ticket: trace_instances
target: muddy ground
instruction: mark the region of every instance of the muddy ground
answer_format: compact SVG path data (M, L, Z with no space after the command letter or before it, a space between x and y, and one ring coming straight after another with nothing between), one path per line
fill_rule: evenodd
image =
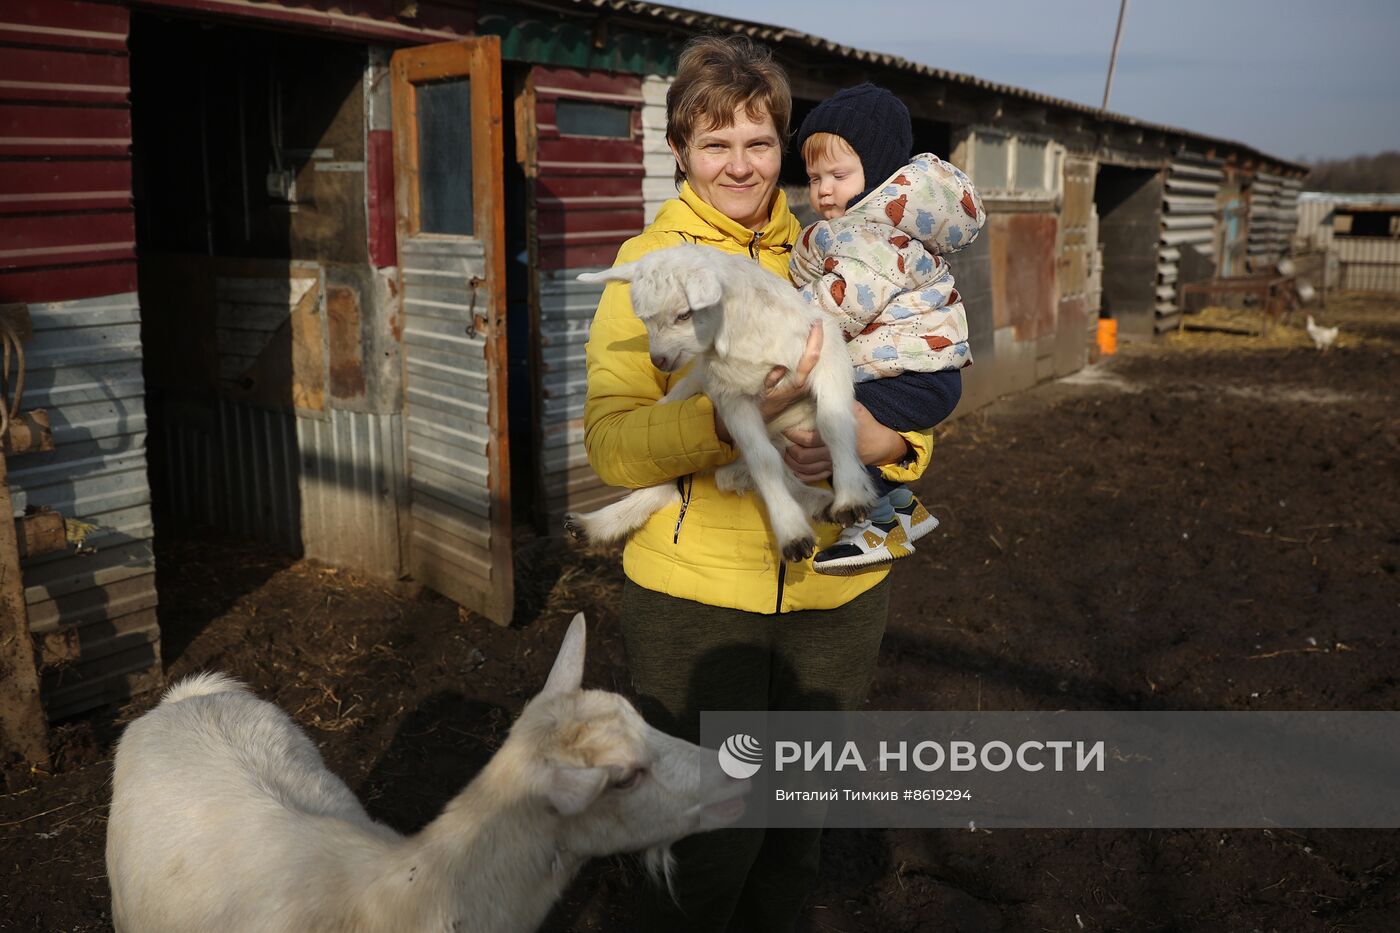
M1324 314L1344 330L1339 347L1319 355L1297 327L1261 337L1202 332L1131 347L1093 369L962 418L942 430L935 469L920 490L945 525L895 575L896 596L870 706L885 709L1399 709L1400 694L1400 303L1344 297ZM589 684L627 690L614 609L620 578L615 557L576 552L556 539L521 542L516 560L524 575L517 626L502 630L431 595L407 599L349 573L278 557L260 546L213 536L165 534L158 550L164 659L171 677L210 667L233 671L295 715L375 816L406 832L423 825L484 762L523 703L541 684L569 616L582 608L590 617ZM811 929L831 931L1379 931L1400 929L1400 831L832 831L809 912ZM0 800L0 929L88 931L110 928L102 854L112 738L141 705L57 728L57 774ZM550 931L629 931L636 870L619 858L593 863L550 918Z

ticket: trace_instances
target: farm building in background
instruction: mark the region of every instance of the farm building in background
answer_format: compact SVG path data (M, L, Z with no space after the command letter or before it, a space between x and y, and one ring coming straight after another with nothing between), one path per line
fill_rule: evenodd
M55 449L10 458L12 508L48 507L89 529L81 546L23 561L28 623L43 651L42 687L49 716L70 715L160 683L153 536L184 521L212 525L317 559L395 579L410 577L501 623L512 613L512 521L552 533L565 509L598 505L609 497L583 456L584 342L600 289L575 282L576 273L605 266L675 190L664 135L664 98L681 44L699 31L741 31L773 47L793 80L794 124L834 90L873 79L909 103L917 144L965 168L982 191L990 217L976 245L952 258L970 320L975 366L966 373L965 409L1084 367L1098 316L1116 317L1121 336L1146 338L1175 324L1177 283L1269 267L1289 249L1303 167L1238 144L847 47L801 33L626 0L539 0L528 4L463 1L10 0L0 13L0 301L27 304L25 407L47 411ZM803 184L801 160L788 156L784 183Z
M1299 217L1294 241L1296 249L1317 251L1326 257L1325 287L1329 289L1400 294L1400 194L1347 194L1304 191L1299 198Z

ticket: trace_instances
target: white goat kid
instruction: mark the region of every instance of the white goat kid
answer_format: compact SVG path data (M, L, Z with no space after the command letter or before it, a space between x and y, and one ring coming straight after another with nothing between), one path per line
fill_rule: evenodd
M665 372L674 372L693 360L695 365L659 402L665 403L703 392L710 397L743 458L716 471L719 487L734 492L756 487L766 506L772 527L785 560L805 560L816 546L810 518L828 511L834 521L846 525L864 518L875 499L873 485L857 453L852 366L840 330L831 317L804 301L791 285L747 258L696 245L683 245L651 253L634 262L578 277L583 282L630 282L632 307L647 328L652 365ZM567 527L575 536L600 543L618 540L640 527L652 513L679 498L673 483L638 490L618 502L591 513L568 515ZM791 381L803 354L813 321L824 327L821 353L808 378L809 394L765 425L759 399L771 369L785 366ZM784 431L794 428L816 429L832 453L832 492L800 482L783 463Z
M106 852L115 926L119 933L259 931L263 933L414 931L486 933L535 930L587 857L664 846L685 835L731 824L742 814L748 785L723 775L716 753L653 730L619 694L581 689L585 634L582 614L575 617L544 688L524 709L502 747L478 776L419 834L406 838L371 819L344 783L326 769L315 746L285 713L223 674L200 674L171 687L160 705L131 724L118 744ZM652 849L653 862L668 863L669 851Z

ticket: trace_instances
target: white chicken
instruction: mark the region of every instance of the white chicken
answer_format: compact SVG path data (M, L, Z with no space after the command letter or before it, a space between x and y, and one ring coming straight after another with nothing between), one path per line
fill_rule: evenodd
M1329 328L1318 326L1310 314L1306 319L1306 330L1319 351L1325 351L1331 348L1339 335L1339 327L1334 326Z

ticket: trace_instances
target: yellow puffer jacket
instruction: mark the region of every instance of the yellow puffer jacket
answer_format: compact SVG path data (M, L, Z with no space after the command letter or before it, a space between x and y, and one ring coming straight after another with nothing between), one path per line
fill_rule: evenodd
M736 458L736 451L716 436L712 402L703 396L664 405L655 405L678 375L663 373L651 365L645 328L633 312L626 283L607 285L592 324L587 345L588 392L585 413L585 444L593 469L609 485L636 488L679 481L684 503L660 511L628 541L624 553L624 572L638 585L676 597L744 611L767 613L840 607L884 578L887 568L848 576L814 574L810 562L785 564L778 551L759 498L721 492L714 483L713 469ZM653 251L692 241L732 253L748 253L774 274L787 279L789 252L800 227L779 191L768 225L757 233L728 218L694 194L687 183L679 198L665 202L653 224L621 247L616 262L625 263ZM911 463L882 468L887 478L904 483L919 478L929 461L933 442L930 434L904 434L915 454ZM819 548L830 544L840 531L834 524L818 527Z

